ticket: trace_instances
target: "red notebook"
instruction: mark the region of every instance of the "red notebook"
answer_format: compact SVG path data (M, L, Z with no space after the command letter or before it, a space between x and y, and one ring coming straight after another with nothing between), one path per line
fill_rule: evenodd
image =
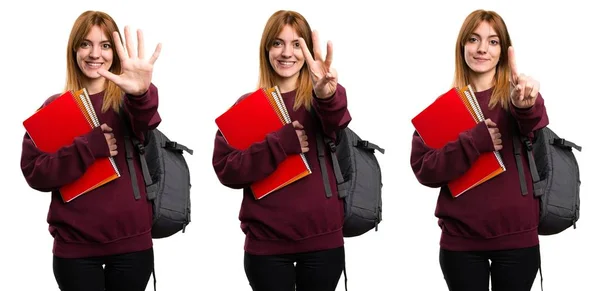
M412 124L427 146L437 149L441 148L449 142L457 140L460 133L476 126L478 122L483 121L484 117L473 92L469 86L461 89L453 88L441 96L416 116L412 120ZM506 170L502 160L498 152L487 152L482 154L465 174L447 184L453 197L457 197L476 186L498 175Z
M68 91L37 111L23 122L25 129L37 148L44 152L53 153L65 146L72 144L74 138L89 133L94 127L95 115L91 103L83 98L81 100L78 93L86 91L79 91L75 93ZM59 190L64 202L69 202L77 197L113 180L121 176L112 157L98 159L93 163L79 179L69 184L62 186Z
M290 122L285 106L276 88L270 88L265 90L261 89L254 92L230 108L214 120L221 133L229 145L237 149L242 150L246 149L254 143L263 141L268 134L279 129ZM265 179L255 182L250 187L256 200L260 199L271 193L288 185L310 174L311 172L304 154L296 154L289 157L278 165L275 171ZM267 95L268 93L276 95Z

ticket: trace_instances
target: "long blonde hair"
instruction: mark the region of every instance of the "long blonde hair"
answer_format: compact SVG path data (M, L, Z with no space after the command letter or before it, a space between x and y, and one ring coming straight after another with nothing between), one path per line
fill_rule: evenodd
M456 42L455 59L455 70L453 86L461 88L467 85L472 81L469 74L470 70L464 58L464 47L470 36L483 21L487 22L496 32L500 40L501 54L496 69L494 77L494 87L488 107L492 108L499 103L503 109L508 109L510 98L510 69L508 59L508 49L512 44L506 25L502 18L495 11L475 10L467 16L461 28Z
M72 28L67 47L67 74L66 78L65 91L70 90L78 90L83 88L82 79L85 77L78 65L76 56L77 50L93 26L99 26L102 31L106 34L113 50L113 63L109 70L114 74L121 74L121 62L115 48L115 44L112 36L114 31L118 32L122 43L122 39L116 23L111 16L103 12L97 11L86 11L77 18ZM106 112L110 108L118 112L122 101L123 91L117 85L110 81L106 80L106 88L103 101L102 112Z
M260 44L259 65L259 75L258 88L266 88L274 86L277 75L275 71L272 67L269 61L269 51L278 35L283 29L285 25L290 25L305 41L310 52L313 52L312 31L306 19L299 13L292 11L281 10L274 13L268 20L263 32ZM303 105L308 111L310 108L313 88L306 62L305 62L299 73L296 95L293 107L295 111Z

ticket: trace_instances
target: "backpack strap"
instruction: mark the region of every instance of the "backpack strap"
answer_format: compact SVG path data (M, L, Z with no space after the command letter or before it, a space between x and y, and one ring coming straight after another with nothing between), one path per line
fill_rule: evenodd
M382 148L375 144L365 140L359 140L361 141L357 141L352 144L356 147L365 149L373 151L377 150L378 151L383 154L385 153L385 149Z
M542 183L540 183L540 179L535 160L533 150L533 143L530 138L526 136L522 136L518 127L518 123L509 111L508 115L509 114L514 123L513 148L514 155L516 161L517 169L519 173L520 184L522 195L528 195L527 189L526 178L524 172L524 168L521 155L522 155L522 145L525 145L525 150L527 155L529 167L533 184L534 195L537 197L542 195Z
M193 155L193 150L185 146L174 141L167 141L166 143L165 141L164 148L166 149L178 151L182 152L184 151L190 154L191 155Z
M563 138L555 138L550 141L550 144L561 147L566 148L570 148L575 149L581 152L582 148L582 147L578 145L573 142L567 140Z
M331 157L334 173L336 180L337 188L339 197L342 198L346 197L347 193L345 188L340 186L344 181L339 162L337 158L336 151L336 145L334 141L329 138L324 136L321 129L316 130L317 154L319 163L327 199L328 198L332 197L332 193L330 184L329 177L326 165L325 143L327 143ZM311 108L310 112L313 117L316 123L320 124L320 121L315 111Z
M157 186L153 184L152 180L145 157L145 147L134 135L130 127L129 119L126 112L124 112L124 107L122 104L119 113L119 114L123 120L125 131L124 135L125 151L126 157L135 199L138 200L141 198L140 192L137 181L137 177L135 169L134 148L139 156L142 171L146 187L147 196L148 200L153 200L156 196Z

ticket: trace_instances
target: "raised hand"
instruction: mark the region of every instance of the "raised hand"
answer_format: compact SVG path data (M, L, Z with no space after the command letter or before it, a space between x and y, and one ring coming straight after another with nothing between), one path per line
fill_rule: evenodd
M306 134L304 130L303 131L303 126L297 121L293 121L293 126L296 130L296 133L298 137L301 146L302 152L303 153L308 152L309 148L308 147L308 139Z
M486 118L485 123L488 128L492 141L493 142L495 151L498 151L502 149L502 144L501 135L497 126L491 119L487 119Z
M538 95L539 90L540 86L539 82L532 78L523 74L519 74L517 69L516 62L514 54L514 50L511 46L508 49L508 59L511 72L511 83L512 87L511 94L511 99L512 103L515 107L522 108L529 108L533 106Z
M141 95L147 91L151 83L152 78L153 66L159 55L162 45L159 43L150 59L145 59L143 35L141 30L137 29L137 45L138 43L137 54L132 42L129 28L127 25L124 30L125 34L125 40L127 51L126 53L120 39L117 31L113 32L113 36L117 53L120 59L122 71L120 75L116 75L104 69L97 70L100 75L113 82L122 89L125 93L133 95Z
M308 48L304 39L300 37L300 45L308 67L310 72L313 88L317 97L323 99L330 97L334 94L337 86L337 73L335 69L331 68L332 58L332 45L331 41L327 41L327 54L324 60L323 58L319 43L318 33L313 30L312 35L314 58Z
M105 138L110 152L110 156L115 156L118 154L117 149L116 138L115 140L114 135L112 132L112 128L110 128L107 124L103 124L102 123L101 128L104 133Z

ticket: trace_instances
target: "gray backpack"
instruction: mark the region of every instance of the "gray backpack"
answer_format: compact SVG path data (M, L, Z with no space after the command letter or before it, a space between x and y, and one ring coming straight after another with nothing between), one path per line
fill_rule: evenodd
M343 237L352 237L361 235L373 229L378 230L378 225L382 220L382 178L380 166L375 155L375 149L384 155L385 150L367 140L363 140L348 127L337 133L337 143L317 131L317 152L327 197L332 197L332 192L330 188L328 173L326 169L325 151L330 150L339 197L344 198L345 214L343 229Z
M194 151L181 144L170 140L158 129L150 130L146 136L145 145L141 144L138 139L133 136L127 122L125 128L127 128L125 139L125 151L129 170L136 199L140 199L140 193L138 187L134 164L134 154L140 155L141 167L146 187L147 199L151 201L153 206L153 221L151 233L153 238L163 238L168 237L180 231L185 232L185 228L191 221L191 204L190 193L191 185L189 168L183 155L184 151L192 155Z
M547 126L535 132L533 142L527 137L515 137L513 141L514 151L520 178L521 191L523 195L527 195L526 185L521 156L521 148L525 148L533 182L534 195L540 199L540 219L538 229L539 235L551 235L559 233L572 226L576 228L576 223L579 219L580 203L580 173L578 163L572 149L581 151L581 147L572 142L559 137Z

